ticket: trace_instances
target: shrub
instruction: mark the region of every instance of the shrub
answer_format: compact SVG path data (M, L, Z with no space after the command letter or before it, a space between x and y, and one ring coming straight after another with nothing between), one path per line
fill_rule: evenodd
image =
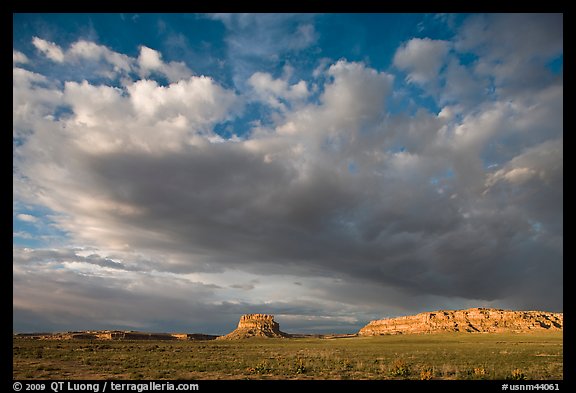
M349 359L342 359L344 360L340 360L339 362L341 366L344 370L352 370L353 368L353 366Z
M428 367L425 367L421 369L420 374L420 380L431 380L433 376L433 371L432 369Z
M516 370L513 370L509 379L514 380L526 380L527 378L523 372L519 369L514 369Z
M302 374L306 373L307 370L305 365L304 364L303 359L298 359L295 366L295 373L298 374Z
M480 366L473 369L473 373L476 377L477 376L481 377L486 375L486 371L484 367Z
M390 375L396 377L408 377L411 373L410 366L402 359L396 359L393 363L390 369Z
M485 379L488 373L484 366L479 366L468 370L467 372L469 377L476 379Z
M261 362L251 369L255 370L253 371L259 374L264 374L269 373L273 370L267 362Z

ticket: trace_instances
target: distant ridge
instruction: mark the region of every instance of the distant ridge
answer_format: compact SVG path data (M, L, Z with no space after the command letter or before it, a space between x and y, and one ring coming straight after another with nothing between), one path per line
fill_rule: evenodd
M100 331L78 331L54 333L23 333L15 334L14 337L18 338L42 340L50 339L51 340L213 340L218 336L205 334L167 333L151 333L131 331L109 330L102 330Z
M425 312L414 315L372 321L359 331L359 336L367 336L397 334L415 334L449 332L487 333L506 332L553 331L559 331L563 329L563 313L557 313L541 311L517 311L489 308L473 308L464 310L441 310L430 312Z
M94 330L51 333L16 333L12 336L17 339L52 340L207 340L221 339L226 340L259 337L285 338L294 337L314 337L326 339L335 338L347 338L357 336L368 336L406 334L424 334L448 332L477 333L524 332L539 331L563 331L563 313L558 313L542 311L517 311L492 308L471 308L464 310L441 310L421 313L414 315L383 319L371 321L356 334L288 334L281 331L273 315L263 314L246 314L241 317L237 329L224 336L195 333L151 333L132 331L110 330Z

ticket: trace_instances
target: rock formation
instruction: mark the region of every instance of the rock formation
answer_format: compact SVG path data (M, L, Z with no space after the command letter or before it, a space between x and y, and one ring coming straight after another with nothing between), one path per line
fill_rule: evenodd
M237 329L224 336L218 337L218 339L241 339L253 337L290 337L290 335L279 330L279 324L274 321L274 316L265 314L247 314L242 316L241 317Z
M540 330L557 331L563 329L563 313L555 313L539 311L515 311L487 308L473 308L465 310L442 310L431 312L426 312L415 315L372 321L359 331L358 335L365 336L395 334L407 334L453 332L480 332L484 333L497 332L523 332Z

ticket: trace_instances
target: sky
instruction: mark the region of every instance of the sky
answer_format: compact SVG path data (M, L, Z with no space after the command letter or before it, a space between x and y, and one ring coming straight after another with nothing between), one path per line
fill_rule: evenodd
M106 329L224 334L235 328L242 313L269 313L287 333L354 333L371 320L442 309L489 307L563 312L563 15L555 14L13 14L13 331L28 332Z

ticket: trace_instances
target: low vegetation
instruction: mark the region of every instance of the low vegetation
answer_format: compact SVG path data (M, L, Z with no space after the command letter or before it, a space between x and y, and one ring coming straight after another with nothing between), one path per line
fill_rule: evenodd
M325 339L314 338L270 339L256 338L232 341L115 341L13 339L13 379L20 379L305 379L475 379L546 380L563 378L563 349L562 332L549 333L439 334L429 335L403 335Z

